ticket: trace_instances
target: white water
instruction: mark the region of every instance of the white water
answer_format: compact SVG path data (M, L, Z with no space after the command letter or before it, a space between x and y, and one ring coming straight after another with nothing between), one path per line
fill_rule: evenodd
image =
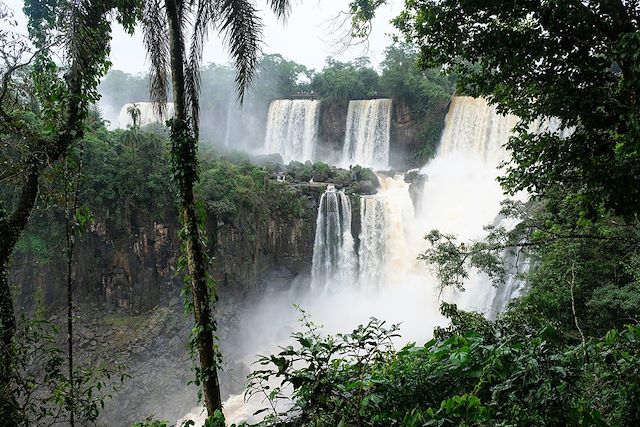
M229 148L230 144L230 134L232 123L231 124L232 113L232 109L233 111L235 106L234 104L230 102L227 108L226 122L225 127L225 132L223 142L223 146L227 148Z
M425 226L421 229L425 232L435 229L456 235L460 241L480 239L486 235L483 226L499 222L500 203L505 197L496 179L500 173L498 169L499 164L508 159L508 155L502 146L507 142L518 119L514 116L503 116L497 113L495 108L488 105L484 100L467 97L453 97L437 157L420 171L427 176L420 203L420 210L416 218L417 222ZM484 275L471 272L463 293L456 295L450 292L448 297L464 308L478 311L488 315L492 310L496 289Z
M350 200L343 191L336 191L334 186L330 185L321 197L317 216L312 265L312 278L311 285L312 289L319 289L330 290L339 284L350 283L354 282L356 278L357 260L355 256L354 240L351 230L352 217Z
M345 137L343 149L343 165L347 166L355 164L380 169L387 169L389 164L389 151L392 103L392 99L375 99L373 100L362 100L350 101L348 109Z
M413 271L415 263L415 256L411 253L407 244L411 232L407 228L414 215L413 205L409 193L409 184L405 182L403 174L390 177L378 175L381 185L380 192L375 195L362 197L360 202L361 216L361 225L359 255L359 282L361 289L371 292L379 290L381 287L404 282Z
M265 141L265 153L280 153L285 163L295 160L302 161L313 160L316 136L319 118L319 100L273 100L269 108Z
M173 103L167 103L165 109L164 113L161 117L157 112L152 102L138 102L134 104L140 109L139 126L143 126L154 123L159 123L163 124L169 118L173 116L174 112L174 108ZM133 126L133 122L131 116L128 111L129 107L133 107L134 103L126 103L120 110L117 120L117 128L125 129L129 126Z
M351 227L349 198L330 188L323 197L318 217L318 230L322 236L317 236L314 248L314 278L311 292L302 292L303 287L299 282L286 293L266 296L239 328L239 334L246 334L248 360L256 360L249 354L277 352L277 345L288 345L287 336L298 327L294 321L298 316L290 305L299 303L327 333L346 332L373 316L391 323L401 323L402 337L398 344L414 340L420 345L430 338L434 327L446 323L438 309L442 297L467 309L473 309L490 316L501 310L508 301L519 292L521 282L511 277L501 289L494 288L486 276L472 272L464 293L446 292L441 295L436 279L423 263L415 258L428 247L423 236L433 229L456 235L461 241L483 238L483 225L505 223L498 215L504 195L495 178L499 175L498 164L509 158L503 147L518 119L499 115L483 101L466 97L455 97L452 101L438 152L435 158L420 170L428 177L416 207L411 202L409 187L401 175L387 177L380 175L381 191L375 195L362 197L360 203L361 229L356 253L351 251L353 235ZM243 419L264 404L254 401L244 405L238 396L233 396L226 402L225 413L233 422ZM353 260L357 260L357 273L350 277Z

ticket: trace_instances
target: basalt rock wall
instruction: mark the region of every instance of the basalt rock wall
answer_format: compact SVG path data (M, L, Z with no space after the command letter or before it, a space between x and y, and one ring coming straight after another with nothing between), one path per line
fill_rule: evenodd
M81 303L89 303L139 311L166 304L177 297L182 284L182 277L177 271L177 258L181 246L177 235L178 223L175 209L166 209L161 212L149 212L141 209L124 228L115 226L107 215L97 215L77 241L74 253L73 278L75 298ZM208 248L213 257L211 273L218 284L220 293L245 298L259 292L268 286L281 286L295 277L309 272L312 256L317 206L320 194L318 189L311 188L304 191L306 208L301 217L289 215L264 219L259 212L243 212L231 223L209 221L207 227L210 233L216 232L218 245ZM53 312L66 304L66 266L62 253L63 245L59 242L47 242L54 247L51 259L42 262L42 257L29 250L23 251L14 257L10 280L17 287L16 304L20 309L31 310L40 302ZM63 227L61 221L51 227Z

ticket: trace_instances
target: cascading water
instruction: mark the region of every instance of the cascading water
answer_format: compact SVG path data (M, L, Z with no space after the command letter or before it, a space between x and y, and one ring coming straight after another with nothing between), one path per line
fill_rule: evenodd
M376 291L384 274L384 270L382 261L386 246L385 243L385 227L384 202L378 197L370 196L360 198L361 232L359 237L360 241L358 254L359 266L358 276L361 287L372 291Z
M330 290L340 284L353 283L356 277L357 260L355 256L354 240L351 229L352 214L349 197L342 191L337 191L334 186L330 185L321 197L317 217L312 266L312 288Z
M232 124L231 122L232 114L232 110L234 110L234 104L233 106L231 102L227 108L226 122L225 127L225 132L223 142L223 146L227 148L230 146L230 136Z
M154 123L159 123L163 124L166 120L174 115L174 107L173 103L166 103L165 110L162 116L160 116L155 108L153 103L149 102L137 102L135 105L140 111L140 115L138 121L139 126L143 126ZM117 121L117 127L123 129L127 128L129 126L133 125L133 121L129 109L135 106L134 103L126 103L120 110Z
M434 228L454 235L462 241L482 238L485 234L483 227L488 224L514 226L498 216L504 194L497 180L499 164L509 158L504 147L518 119L514 116L503 116L483 100L466 97L455 97L452 101L437 156L420 171L427 176L418 209L414 209L407 184L401 174L393 177L378 175L382 187L376 195L360 197L360 231L357 255L357 274L350 276L349 284L357 283L356 289L371 294L411 282L435 291L428 297L435 306L438 302L434 295L439 294L435 277L430 277L424 265L417 262L417 256L425 250L426 244L422 237ZM492 318L518 292L521 283L514 277L508 277L506 285L496 289L484 275L471 272L466 291L459 295L445 292L444 297L468 309L477 310ZM329 257L319 258L317 244L314 253L314 288L319 288L324 279L316 271L320 259L326 264ZM321 225L327 218L318 215L317 242L321 234L336 233ZM343 260L335 250L337 257L331 258L331 268L337 268ZM349 286L339 280L334 280L332 285ZM514 259L505 256L505 264L513 263ZM353 265L350 250L349 265ZM321 267L329 270L328 263ZM325 235L325 239L336 239Z
M343 162L345 166L354 164L381 169L388 169L392 103L392 99L375 99L373 100L362 100L350 101L348 109L345 137L343 149Z
M363 196L360 201L361 223L359 254L359 283L361 288L370 291L374 291L382 286L404 281L414 265L415 256L410 253L407 243L409 233L406 227L413 217L414 211L409 192L409 184L404 181L404 175L399 174L392 177L378 175L381 186L380 191L374 196Z
M500 115L484 101L466 97L456 97L452 100L439 149L435 158L420 170L427 177L419 202L414 210L409 193L409 186L401 175L390 177L379 175L381 187L377 195L360 197L360 232L356 253L351 228L351 207L348 197L330 186L320 200L314 249L312 286L316 291L309 294L288 293L265 299L262 305L252 310L253 319L239 333L251 336L253 352L265 354L264 348L254 342L255 337L270 338L283 335L283 329L290 331L296 329L294 320L297 316L290 306L298 303L311 314L314 321L324 325L327 333L346 332L373 316L391 323L401 323L402 343L410 340L421 343L430 338L434 327L448 322L438 312L441 296L467 309L474 309L488 316L494 315L520 290L520 282L510 277L505 285L497 290L484 275L471 273L463 294L441 294L435 278L431 276L425 265L415 258L426 249L426 243L422 237L432 229L456 235L461 241L483 238L485 224L507 224L498 216L503 193L496 179L499 174L497 166L509 156L502 147L508 140L517 121L516 117ZM237 414L250 411L234 406L240 399L233 395L226 411L234 421Z
M421 170L427 176L417 220L422 226L420 230L425 233L433 229L456 235L462 241L483 238L483 226L499 222L498 214L504 194L497 180L499 164L509 158L504 146L518 121L518 117L499 115L494 107L488 105L485 100L466 97L453 97L437 156ZM464 293L451 298L464 308L476 310L488 314L492 311L497 290L484 275L471 273Z
M314 150L319 118L319 100L275 100L270 103L265 140L265 153L281 153L285 164L292 160L305 161L314 159Z

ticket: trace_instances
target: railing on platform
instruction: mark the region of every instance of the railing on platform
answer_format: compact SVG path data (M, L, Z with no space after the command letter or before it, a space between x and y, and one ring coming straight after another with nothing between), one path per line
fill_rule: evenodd
M315 100L321 98L321 94L317 92L298 92L289 96L289 99L300 99ZM375 93L370 96L366 97L361 97L355 98L352 100L360 100L383 99L388 99L393 97L388 93Z

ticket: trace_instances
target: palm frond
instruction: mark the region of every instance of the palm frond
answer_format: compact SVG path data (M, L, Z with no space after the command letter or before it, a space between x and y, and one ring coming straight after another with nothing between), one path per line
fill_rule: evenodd
M150 63L149 86L151 98L158 112L162 117L166 106L167 98L167 89L169 85L169 38L166 17L163 8L161 0L146 0L144 4L142 20L142 24L144 37L143 37L148 59Z
M200 65L202 61L202 56L203 46L207 38L209 27L215 25L215 19L220 9L221 0L192 0L191 7L195 9L194 18L193 30L191 38L190 52L186 68L185 79L187 105L190 110L191 121L195 137L198 138L199 132L199 96L201 84L200 73Z
M236 86L239 100L241 104L247 89L250 85L258 65L261 52L260 46L262 38L263 25L252 2L248 0L221 0L220 9L218 18L220 23L219 28L223 34L236 68Z
M291 0L269 0L268 3L271 9L276 16L284 21L288 18L291 8Z
M67 76L67 81L70 86L77 85L70 90L77 92L82 88L86 90L90 100L80 100L79 110L86 110L91 102L96 101L98 95L95 89L101 77L106 74L107 68L106 56L109 52L110 26L106 18L107 13L112 9L109 1L96 0L92 1L86 0L77 0L69 3L67 10L59 10L66 21L65 41L67 60L71 66Z

